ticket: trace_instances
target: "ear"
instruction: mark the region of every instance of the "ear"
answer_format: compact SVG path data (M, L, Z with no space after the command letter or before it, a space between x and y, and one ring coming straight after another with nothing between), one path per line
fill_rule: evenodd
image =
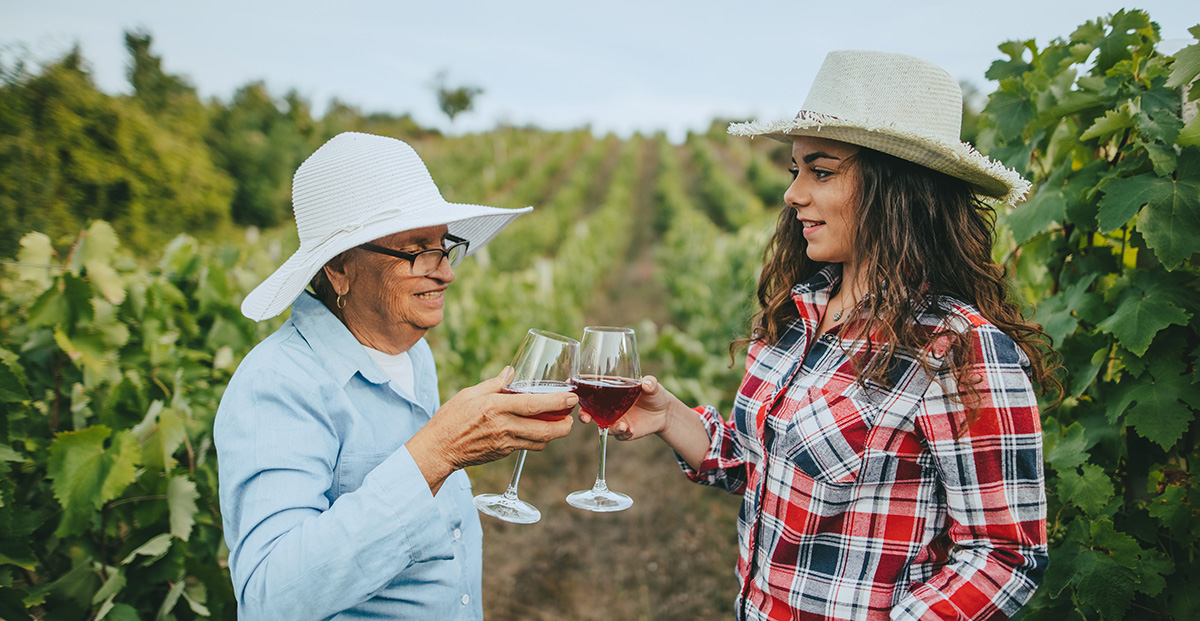
M352 280L352 261L347 260L346 253L342 253L329 260L322 268L334 290L339 295L345 295L349 293Z

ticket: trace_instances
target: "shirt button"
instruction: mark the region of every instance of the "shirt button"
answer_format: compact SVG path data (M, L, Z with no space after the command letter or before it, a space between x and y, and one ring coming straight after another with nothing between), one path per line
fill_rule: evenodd
M461 539L462 533L461 529L457 528L455 528L453 532L453 536L455 540Z
M464 594L461 599L461 601L464 606L468 604L470 599L468 594Z

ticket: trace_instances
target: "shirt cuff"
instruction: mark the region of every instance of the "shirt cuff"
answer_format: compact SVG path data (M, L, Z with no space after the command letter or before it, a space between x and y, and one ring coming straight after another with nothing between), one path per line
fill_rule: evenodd
M721 421L715 409L709 406L692 408L704 425L710 441L710 447L700 464L701 470L694 469L676 452L675 457L685 475L691 480L697 482L704 482L710 479L705 473L715 467L716 461L721 455L722 442Z

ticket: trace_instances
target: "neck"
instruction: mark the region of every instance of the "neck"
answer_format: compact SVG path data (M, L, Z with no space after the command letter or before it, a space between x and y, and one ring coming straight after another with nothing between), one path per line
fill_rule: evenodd
M335 307L330 309L334 314L347 328L360 344L390 355L402 353L409 350L422 338L426 331L418 329L406 324L390 325L376 317L363 317L346 309L339 309Z
M842 263L842 280L836 298L852 303L855 303L863 297L867 292L866 282L862 274L855 263L848 262Z

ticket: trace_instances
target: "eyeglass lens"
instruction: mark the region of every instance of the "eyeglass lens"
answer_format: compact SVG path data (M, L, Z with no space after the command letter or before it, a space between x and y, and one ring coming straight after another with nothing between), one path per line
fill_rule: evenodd
M424 251L417 254L411 265L412 274L416 276L424 276L438 269L443 258L448 258L451 267L457 267L465 256L466 244L456 244L444 250L436 249Z

